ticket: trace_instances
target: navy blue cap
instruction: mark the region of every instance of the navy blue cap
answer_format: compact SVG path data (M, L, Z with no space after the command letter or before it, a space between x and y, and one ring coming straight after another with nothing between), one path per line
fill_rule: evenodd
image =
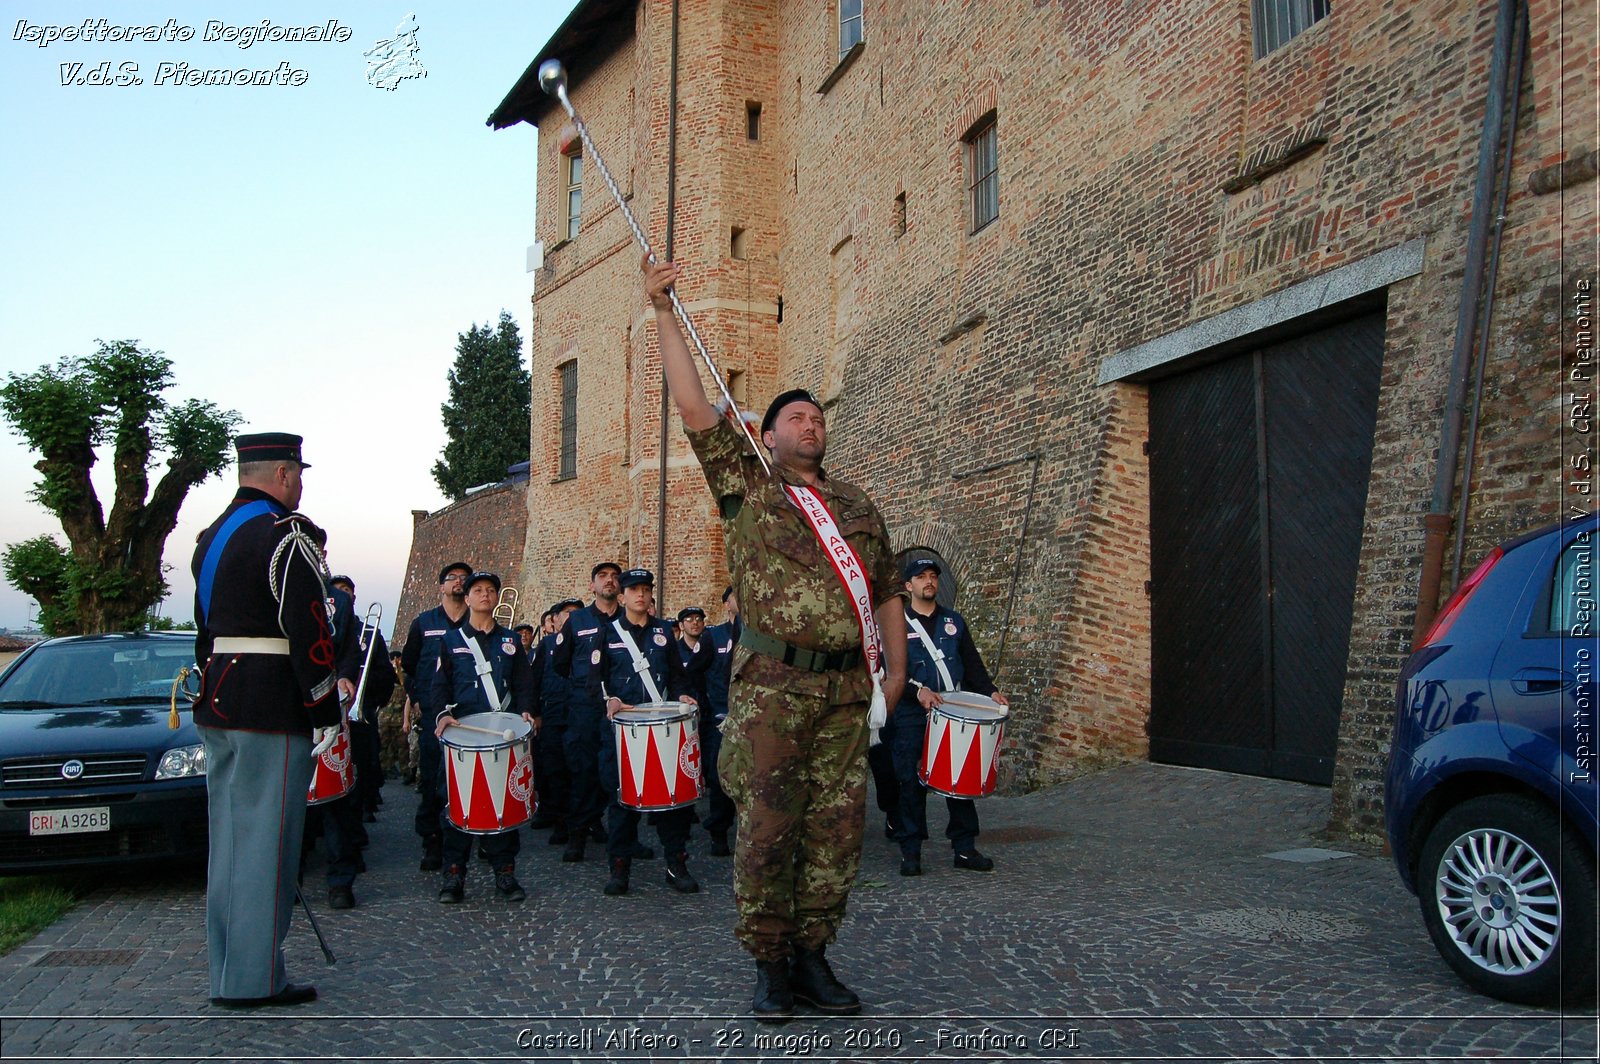
M604 569L608 568L616 570L619 574L623 571L621 566L614 562L607 561L598 563L591 569L591 581Z
M795 402L806 402L816 407L820 412L823 408L821 403L806 389L795 389L785 392L776 397L769 406L761 422L760 431L764 433L770 430L778 415L783 408Z
M575 609L580 608L584 605L581 600L574 598L566 598L554 604L549 611L552 615L557 614L570 607Z
M653 573L649 570L640 568L627 570L620 575L620 588L625 589L637 586L648 586L653 587L654 583Z
M697 616L704 619L706 615L704 609L698 606L686 606L678 612L677 618L680 622L690 616Z
M935 559L923 557L910 560L905 563L902 572L902 580L907 581L926 571L931 570L936 574L942 574L942 568Z
M488 582L492 583L497 593L502 589L501 579L497 574L485 571L479 571L471 574L466 580L464 589L470 591L477 583Z
M295 434L270 432L240 435L234 441L238 460L241 464L257 462L292 461L304 467L310 467L302 458L303 437Z
M449 564L442 568L439 575L439 583L444 583L451 572L456 571L462 571L465 575L470 577L474 572L473 566L463 561L458 561Z

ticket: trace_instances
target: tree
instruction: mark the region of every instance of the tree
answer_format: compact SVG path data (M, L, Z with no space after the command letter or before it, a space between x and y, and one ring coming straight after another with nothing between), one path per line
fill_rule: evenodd
M118 630L135 625L166 593L160 558L188 490L224 469L230 460L229 442L241 415L193 398L171 405L162 396L173 384L171 360L126 340L104 342L87 358L67 358L29 374L10 373L0 393L0 414L40 457L35 466L41 475L30 496L59 518L70 546L64 548L47 535L10 545L3 556L6 579L41 602L41 626L52 634L79 634ZM110 514L105 514L90 475L101 445L110 446L115 488ZM167 468L150 492L151 462L157 450L167 455Z
M475 324L465 333L458 334L457 355L448 377L448 401L440 406L447 437L442 459L434 464L432 473L441 490L455 501L465 496L469 488L503 480L510 465L528 460L531 411L531 373L524 367L519 329L509 312L502 311L495 329Z

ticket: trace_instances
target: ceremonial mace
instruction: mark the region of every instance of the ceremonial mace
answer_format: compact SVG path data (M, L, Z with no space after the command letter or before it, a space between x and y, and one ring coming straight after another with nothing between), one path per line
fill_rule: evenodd
M537 74L541 90L558 100L571 119L587 152L592 159L638 243L652 264L658 262L655 252L630 209L620 189L599 153L586 125L571 102L566 89L567 75L563 64L558 59L550 59L540 64ZM668 288L667 293L674 312L701 358L710 370L727 405L729 413L750 443L765 472L770 476L772 472L761 447L749 428L727 386L725 378L706 347L674 288Z

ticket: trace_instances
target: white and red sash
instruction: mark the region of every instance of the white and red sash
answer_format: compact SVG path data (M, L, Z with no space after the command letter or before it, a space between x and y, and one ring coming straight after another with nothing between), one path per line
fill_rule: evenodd
M887 711L880 678L883 671L881 636L873 613L871 585L860 559L838 528L837 523L821 497L812 487L783 484L784 489L808 522L845 588L861 627L863 648L873 689L869 719L873 746L880 741L879 730L887 723Z

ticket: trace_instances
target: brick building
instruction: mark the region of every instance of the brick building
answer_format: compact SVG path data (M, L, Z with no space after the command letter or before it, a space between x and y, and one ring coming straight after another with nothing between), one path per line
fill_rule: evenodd
M503 482L479 489L435 512L413 510L413 537L396 617L391 619L390 648L399 650L416 615L439 604L438 572L444 565L463 560L479 570L498 573L504 586L518 589L516 600L502 591L503 601L516 604L515 621L521 623L531 609L534 623L549 603L536 597L523 598L522 562L528 527L528 471L525 462L511 468Z
M537 88L537 63L562 58L573 98L627 202L658 246L686 266L680 292L737 394L757 410L781 387L809 385L829 404L831 469L871 490L900 549L938 554L1012 703L1007 786L1042 785L1085 760L1135 756L1333 784L1335 822L1358 832L1375 828L1395 675L1409 647L1454 357L1476 352L1461 291L1491 254L1472 222L1497 213L1480 180L1491 102L1514 96L1515 138L1483 380L1473 449L1464 545L1468 563L1499 538L1555 518L1562 506L1564 439L1564 365L1583 341L1597 258L1593 10L1570 0L1529 2L1524 67L1509 0L1219 0L1192 4L847 0L582 0L489 119L539 128L538 234L548 250L536 280L530 533L523 568L543 599L581 587L593 559L655 564L665 464L666 606L708 597L725 580L710 499L676 423L662 463L660 372L629 227L560 108ZM1447 473L1442 511L1457 509Z

